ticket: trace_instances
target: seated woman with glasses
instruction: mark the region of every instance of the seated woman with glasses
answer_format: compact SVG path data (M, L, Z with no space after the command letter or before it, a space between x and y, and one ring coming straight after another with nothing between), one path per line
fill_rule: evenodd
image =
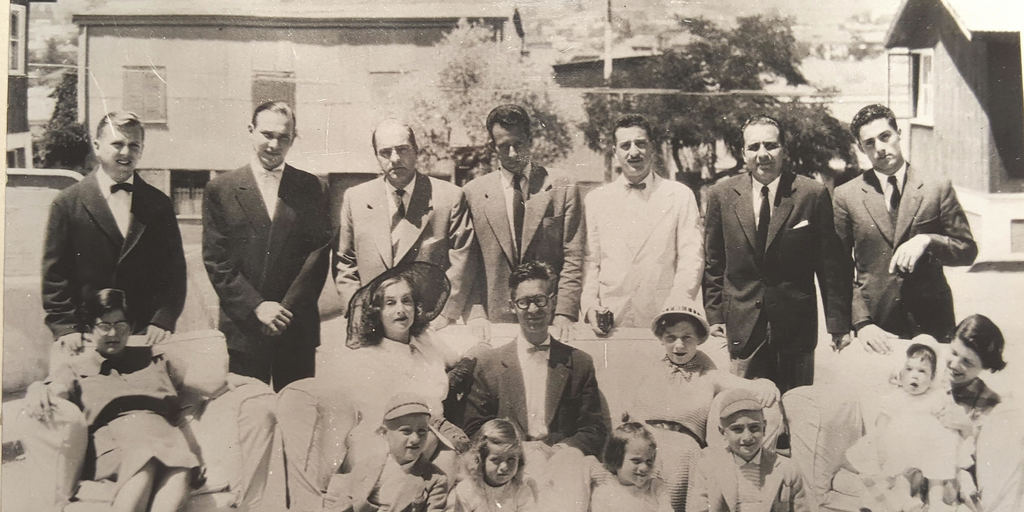
M69 400L81 408L88 423L95 455L93 462L94 474L85 477L108 484L98 487L103 492L107 491L113 511L177 511L185 500L200 461L191 449L183 432L174 423L181 380L162 356L155 356L150 346L127 347L131 329L127 320L124 291L104 288L91 300L92 324L91 342L96 349L70 358L54 367L47 381L32 383L26 394L26 413L44 422L52 410L56 397Z

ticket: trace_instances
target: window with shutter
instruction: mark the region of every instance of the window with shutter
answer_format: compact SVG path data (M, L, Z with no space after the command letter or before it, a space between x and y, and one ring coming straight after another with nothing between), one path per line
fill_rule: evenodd
M14 75L21 75L25 74L26 22L26 6L22 5L10 4L9 59L9 74Z
M166 68L162 66L125 66L123 74L124 91L123 108L136 114L145 123L159 124L167 122L167 77Z
M893 48L888 54L888 83L887 100L889 108L892 109L897 118L910 118L914 116L913 109L913 100L911 72L912 72L911 56L906 48Z
M296 105L295 100L295 78L293 72L266 71L254 71L252 86L252 99L254 108L268 101L283 101L295 109Z
M929 49L913 50L910 55L912 62L912 71L911 75L914 106L914 123L932 124L933 120L934 91L933 68L933 50Z

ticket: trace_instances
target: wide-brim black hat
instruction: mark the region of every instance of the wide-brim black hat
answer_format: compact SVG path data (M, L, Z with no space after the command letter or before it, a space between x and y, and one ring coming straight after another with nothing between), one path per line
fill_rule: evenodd
M346 345L350 348L358 348L366 342L368 332L363 317L363 312L367 309L374 294L383 282L395 277L402 277L410 283L413 295L420 309L418 313L425 323L431 321L441 313L450 295L451 285L443 269L431 263L416 261L389 268L357 291L350 300L347 311L348 324Z

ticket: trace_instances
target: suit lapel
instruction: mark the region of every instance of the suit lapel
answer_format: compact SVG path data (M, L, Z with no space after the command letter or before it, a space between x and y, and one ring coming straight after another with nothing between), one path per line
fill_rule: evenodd
M401 261L410 248L416 244L433 215L432 194L432 185L429 178L417 173L416 181L406 214L406 218L400 222L401 228L397 231L399 238L393 261Z
M98 168L82 180L82 192L80 196L81 202L96 224L108 239L119 248L124 248L124 237L122 236L107 202L101 193L95 173L104 171Z
M772 242L785 224L794 207L793 201L795 175L786 172L779 178L780 182L776 192L777 205L771 215L765 247L766 252L771 246Z
M297 201L302 201L301 194L296 188L297 170L287 165L282 172L281 180L278 190L278 199L274 216L270 226L269 245L269 256L265 262L265 270L275 268L275 260L280 254L289 234L293 228L297 215L296 211L292 205Z
M763 451L760 468L761 474L766 476L761 490L761 501L769 507L764 510L770 510L771 506L775 501L781 487L783 475L781 471L774 470L777 460L776 454L772 452Z
M505 204L505 198L501 182L500 171L496 171L477 179L488 180L484 185L484 216L487 222L495 236L511 267L517 260L513 248L512 236Z
M738 510L738 472L731 452L726 450L722 450L714 455L718 461L714 466L718 475L717 482L723 498L730 510L734 511Z
M872 171L866 171L863 176L862 189L864 193L864 205L884 239L891 245L893 245L893 240L894 230L891 219L885 205L884 196L881 185L878 179L876 172Z
M895 241L893 247L903 242L920 207L923 197L920 192L923 182L917 177L916 173L908 165L906 184L904 188L897 217L893 240Z
M149 211L150 207L154 204L154 200L148 197L151 192L148 185L136 174L134 178L135 189L131 196L131 202L130 209L131 215L127 233L121 248L118 261L121 262L138 243L146 228L147 223L150 218Z
M749 245L752 249L756 248L756 229L754 225L754 217L751 194L750 175L745 178L735 179L734 191L738 194L733 205L733 210L746 237Z
M529 178L529 196L525 205L523 228L522 245L519 249L521 255L525 254L542 220L550 200L549 190L553 187L548 181L547 170L540 166L534 165Z
M663 179L655 174L652 179L650 195L644 209L642 218L646 220L640 224L640 228L644 231L637 239L641 242L631 249L633 262L642 254L642 249L650 239L655 229L661 220L664 213L671 211L673 198L668 187L663 187L661 181Z
M499 416L508 416L519 425L523 432L527 432L528 420L525 399L526 394L522 371L516 351L516 339L501 348L501 359L502 371L499 384L500 394L511 399L506 407L499 408Z
M251 166L242 167L245 171L238 174L238 180L236 184L235 197L242 208L246 213L247 218L257 233L263 233L269 230L271 221L254 177Z
M548 371L545 402L545 416L549 426L555 418L570 372L571 361L570 348L556 340L552 340L549 352Z

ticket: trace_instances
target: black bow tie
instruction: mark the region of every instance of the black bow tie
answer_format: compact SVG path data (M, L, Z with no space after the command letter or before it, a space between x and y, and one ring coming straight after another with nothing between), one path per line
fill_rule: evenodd
M646 189L646 182L634 183L627 182L627 188L632 189L642 190Z
M548 352L550 348L550 344L545 343L545 344L537 346L538 345L532 345L526 349L527 353L529 354L543 352Z
M118 191L123 190L129 193L133 193L133 184L125 182L117 183L110 186L110 190L111 194L118 192Z

